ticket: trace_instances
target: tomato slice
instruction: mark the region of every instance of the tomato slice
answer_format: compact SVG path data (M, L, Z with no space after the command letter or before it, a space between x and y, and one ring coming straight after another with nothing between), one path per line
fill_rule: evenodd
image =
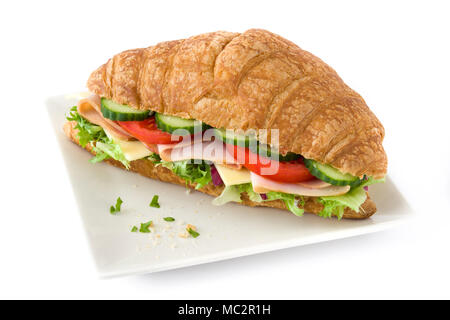
M123 129L136 138L142 142L146 144L171 144L180 142L183 138L180 136L171 135L170 133L159 130L157 127L154 117L149 118L141 121L116 121Z
M269 179L280 182L293 183L311 180L315 178L309 171L304 164L302 159L286 162L281 162L271 159L262 157L257 154L253 153L247 148L239 146L227 144L227 149L234 157L240 163L249 170L257 174ZM265 172L272 171L271 168L279 168L273 173L269 174L265 174Z

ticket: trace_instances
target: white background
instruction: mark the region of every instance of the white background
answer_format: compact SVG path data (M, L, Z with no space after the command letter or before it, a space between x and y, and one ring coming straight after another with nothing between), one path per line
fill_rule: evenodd
M128 1L7 1L0 3L0 79L2 123L0 222L0 298L269 298L450 298L450 160L450 96L450 7L447 1L307 1L303 3L299 1ZM82 90L90 73L114 54L124 50L216 30L243 31L253 27L264 28L286 37L330 64L350 86L360 93L385 126L386 132L385 146L389 157L389 174L417 213L415 222L386 232L149 275L106 280L98 279L81 223L66 172L43 103L46 96Z

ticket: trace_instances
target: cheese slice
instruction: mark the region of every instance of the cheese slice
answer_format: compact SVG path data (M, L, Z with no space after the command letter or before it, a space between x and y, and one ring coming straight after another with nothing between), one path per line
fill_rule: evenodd
M223 181L226 186L237 185L241 184L250 183L251 181L250 171L244 168L240 169L232 169L228 167L224 166L220 164L214 163L215 166L221 177Z
M104 129L104 130L108 137L112 139L115 144L119 145L125 157L128 161L132 161L144 158L150 156L153 152L148 149L142 142L138 141L129 141L123 140L116 136L110 132Z
M138 141L134 141L114 140L114 142L118 144L121 148L122 152L123 152L125 157L128 161L132 161L144 158L150 156L153 152L146 148L144 144L142 142Z

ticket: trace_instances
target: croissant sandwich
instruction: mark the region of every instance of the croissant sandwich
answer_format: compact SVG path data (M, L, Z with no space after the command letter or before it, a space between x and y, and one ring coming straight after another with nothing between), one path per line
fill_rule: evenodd
M105 161L115 166L136 172L147 177L186 186L214 196L213 204L221 205L231 201L250 206L262 206L286 209L299 216L308 211L323 217L352 218L367 218L376 212L376 206L368 195L368 185L384 181L387 168L387 158L383 148L384 128L360 95L347 86L332 68L318 58L284 38L264 30L252 29L243 33L217 32L203 34L186 39L165 42L146 48L125 51L116 55L92 73L86 84L92 96L81 100L68 114L63 130L70 139L93 154L92 162Z

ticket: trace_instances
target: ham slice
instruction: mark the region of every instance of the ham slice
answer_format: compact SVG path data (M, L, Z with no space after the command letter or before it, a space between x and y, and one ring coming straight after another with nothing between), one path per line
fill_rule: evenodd
M241 167L234 158L227 150L225 146L222 142L217 140L213 141L196 141L194 143L188 138L186 142L184 140L177 144L162 144L158 145L158 152L162 160L167 161L178 161L194 159L209 161L216 163L225 164L230 167L237 169L241 168Z
M142 144L148 149L154 153L158 154L158 145L154 144L148 144L141 141Z
M319 179L314 179L312 180L311 180L303 182L299 182L298 184L304 187L312 189L320 189L331 186L332 185Z
M112 133L120 139L125 140L134 140L134 137L129 134L116 123L111 120L104 118L101 112L100 103L101 105L100 97L97 95L93 95L85 99L80 100L78 104L77 110L80 115L90 121L90 122L102 127Z
M194 143L191 139L183 139L183 140L177 143L171 144L157 144L158 152L163 160L166 161L173 161L171 160L167 160L171 155L172 150L190 146ZM198 143L198 141L195 142Z
M266 193L272 191L280 192L298 195L308 196L312 197L329 196L334 196L341 195L346 193L350 190L350 186L332 186L332 185L322 188L318 189L308 188L303 185L296 183L284 183L271 180L263 177L251 172L251 180L254 191L258 193Z

